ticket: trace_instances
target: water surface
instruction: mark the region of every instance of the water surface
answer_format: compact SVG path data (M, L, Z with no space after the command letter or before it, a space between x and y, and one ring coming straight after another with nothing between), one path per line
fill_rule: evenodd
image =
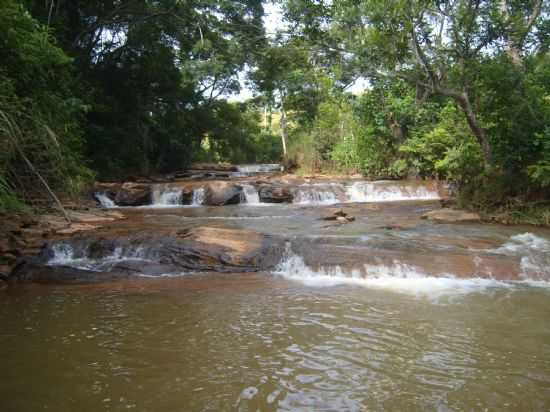
M74 410L87 411L110 410L170 411L179 410L307 411L316 410L547 410L550 406L550 290L525 286L490 288L463 294L433 294L347 286L311 287L267 273L222 275L216 274L158 280L134 281L91 287L30 287L0 295L0 360L3 366L3 383L0 392L3 411Z

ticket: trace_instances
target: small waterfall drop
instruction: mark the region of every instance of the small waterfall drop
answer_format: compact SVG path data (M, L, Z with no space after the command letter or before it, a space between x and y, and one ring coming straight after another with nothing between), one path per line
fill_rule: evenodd
M344 196L344 189L343 185L334 183L335 184L309 184L298 186L294 193L293 203L304 205L329 205L342 202L341 198Z
M108 254L101 257L90 257L90 252L89 245L82 247L83 246L74 247L70 243L64 242L60 242L53 245L51 248L52 255L47 263L50 266L67 266L83 270L96 271L107 270L119 263L127 261L143 261L147 260L146 256L147 254L145 248L138 246L117 246Z
M193 206L199 206L203 204L205 199L205 189L202 187L193 190L192 205Z
M102 193L98 192L94 194L94 196L99 203L100 203L103 208L113 208L117 207L115 203L104 193Z
M378 182L355 182L347 188L346 193L349 202L387 202L396 201L419 200L434 200L441 199L437 190L421 185L410 185L391 182L380 181Z
M162 185L154 185L152 192L152 206L163 207L177 206L182 204L182 189L178 188L171 187L167 187Z
M283 166L279 164L248 164L244 165L240 165L236 167L239 173L247 174L262 173L279 172L284 170Z
M512 287L514 283L485 278L474 277L465 279L457 278L448 273L442 273L437 276L430 275L424 272L422 268L407 264L396 260L392 263L387 265L372 265L366 264L355 269L350 269L339 266L321 266L314 268L307 265L302 257L292 252L288 244L287 250L284 257L275 269L273 274L314 287L330 287L340 285L346 285L359 286L372 289L379 289L408 294L428 296L434 298L448 294L452 295L476 292L481 292L489 288L500 287Z
M260 200L258 191L253 185L247 184L242 184L243 191L243 195L242 195L244 202L245 203L249 205L258 205L260 204Z

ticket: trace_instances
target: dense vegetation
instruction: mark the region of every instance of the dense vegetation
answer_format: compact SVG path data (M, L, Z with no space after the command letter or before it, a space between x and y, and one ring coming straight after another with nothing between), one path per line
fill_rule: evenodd
M550 6L541 0L466 1L280 0L286 26L269 37L263 24L264 5L261 0L157 0L116 0L34 1L0 0L0 138L4 149L0 158L0 198L4 209L45 196L39 176L57 193L76 194L95 178L114 179L180 170L193 161L255 162L283 160L305 172L359 172L371 178L437 177L454 183L464 204L477 208L515 210L517 220L536 214L534 221L550 220L543 203L550 197ZM256 97L244 103L229 103L226 97L239 91L238 76L245 72ZM349 93L350 85L359 78L368 83L367 91L359 95Z

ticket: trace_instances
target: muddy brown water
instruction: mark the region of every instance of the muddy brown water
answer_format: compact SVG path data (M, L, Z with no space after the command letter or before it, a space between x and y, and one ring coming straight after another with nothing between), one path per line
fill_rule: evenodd
M357 218L355 222L344 225L318 220L335 207L290 205L119 209L129 218L114 223L97 236L121 236L136 230L162 233L197 226L236 228L283 236L288 240L288 249L279 266L270 272L222 274L216 273L132 279L120 282L77 286L23 286L0 292L0 359L3 374L0 389L0 411L123 411L350 411L453 410L540 411L550 410L550 232L539 228L473 224L436 224L419 218L423 213L438 207L437 201L345 204L344 209Z

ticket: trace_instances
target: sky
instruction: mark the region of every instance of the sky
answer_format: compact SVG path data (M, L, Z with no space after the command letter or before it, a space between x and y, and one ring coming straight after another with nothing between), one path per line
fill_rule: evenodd
M284 29L286 25L283 20L282 13L282 9L280 4L274 4L270 2L266 2L264 5L264 15L263 19L266 30L268 36L273 36L278 29ZM227 97L229 101L245 101L253 97L253 92L245 84L246 72L242 72L238 74L241 87L241 90L239 94ZM354 94L359 94L366 90L368 83L366 79L360 78L347 89Z

